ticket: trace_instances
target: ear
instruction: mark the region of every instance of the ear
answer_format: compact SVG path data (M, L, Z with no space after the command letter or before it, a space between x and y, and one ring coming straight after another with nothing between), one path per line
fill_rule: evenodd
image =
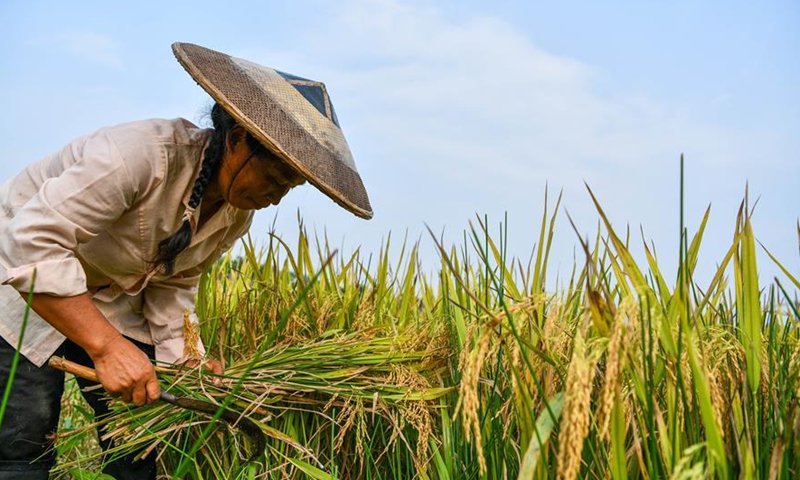
M226 145L227 151L233 151L234 148L246 139L247 131L241 126L237 124L230 128L226 135Z

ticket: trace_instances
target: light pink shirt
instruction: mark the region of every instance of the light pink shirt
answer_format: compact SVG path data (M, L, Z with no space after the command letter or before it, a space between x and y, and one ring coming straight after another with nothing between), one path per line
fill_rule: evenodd
M186 309L194 318L194 298L201 273L249 229L253 213L225 204L194 234L190 246L177 257L173 276L167 278L161 269L151 272L147 261L155 257L158 243L181 227L183 215L190 214L195 229L202 205L193 212L187 205L211 130L200 129L183 119L139 121L106 128L77 139L54 154L32 164L0 187L0 336L16 347L26 304L18 292L34 291L64 297L92 293L95 305L122 334L156 347L156 359L172 363L184 357L183 320ZM40 367L66 338L31 310L20 353Z

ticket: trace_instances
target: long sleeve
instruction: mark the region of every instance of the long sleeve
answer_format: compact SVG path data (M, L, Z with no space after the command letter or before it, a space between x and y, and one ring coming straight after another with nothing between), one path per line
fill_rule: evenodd
M197 353L204 355L205 349L200 338L184 339L184 318L187 311L191 329L197 330L199 322L194 310L198 284L203 273L211 265L248 231L252 221L252 212L248 212L240 223L228 231L212 253L199 263L162 282L151 282L145 287L143 312L150 328L151 337L156 348L156 358L161 361L176 363L187 359L193 350L192 345L185 349L187 341L197 347Z
M9 285L19 291L31 291L59 296L75 296L87 291L85 271L74 253L77 246L92 239L115 221L135 200L137 189L114 143L102 130L90 136L78 139L51 157L45 165L38 166L46 171L25 170L18 181L25 182L25 176L42 175L49 176L34 195L20 206L0 234L0 283ZM36 273L35 285L33 281L34 269Z
M194 311L195 297L201 274L171 277L163 282L148 284L144 291L144 306L143 313L149 325L151 335L156 351L156 359L160 361L175 363L186 359L184 328L184 319L187 313L192 326L196 329L198 323ZM198 335L196 339L196 346L199 354L204 354L204 348Z
M204 233L209 238L183 254L180 279L167 279L150 268L158 242L179 228L211 131L200 129L182 119L149 119L107 127L75 140L57 152L27 166L18 174L0 186L0 336L12 345L21 342L20 352L40 366L64 340L64 336L33 312L29 316L24 336L19 336L25 303L18 293L28 291L66 297L91 292L93 301L113 326L124 335L146 343L161 342L159 357L171 361L183 353L183 311L193 305L193 292L199 278L191 267L214 253L219 237L249 220L244 212L227 206L215 225ZM144 314L145 289L149 300L147 319Z

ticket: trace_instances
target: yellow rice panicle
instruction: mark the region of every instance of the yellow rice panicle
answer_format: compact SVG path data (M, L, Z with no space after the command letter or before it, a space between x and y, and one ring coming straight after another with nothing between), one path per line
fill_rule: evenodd
M557 463L557 479L562 480L574 480L579 473L581 461L583 444L589 431L590 421L590 406L594 368L594 364L587 352L587 347L582 328L576 330L572 358L568 369L565 401L560 422L559 445Z
M469 443L474 442L478 459L480 471L482 475L486 473L486 463L483 453L479 414L480 405L478 387L481 371L490 348L491 329L487 328L482 334L475 348L471 350L463 368L461 382L459 388L459 398L453 416L454 420L460 413L462 417L465 439Z
M609 342L604 375L604 380L597 412L597 420L600 438L608 441L611 412L616 393L620 390L622 382L622 371L624 367L625 353L630 331L629 325L639 316L638 307L633 297L628 295L622 302L617 310Z
M183 355L185 359L198 359L203 357L199 347L200 343L200 335L198 326L191 318L191 314L189 309L185 309L183 317L184 348Z

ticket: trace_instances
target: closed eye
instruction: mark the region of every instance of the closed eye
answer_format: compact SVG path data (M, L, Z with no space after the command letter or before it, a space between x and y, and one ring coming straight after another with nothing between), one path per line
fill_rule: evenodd
M273 177L275 182L278 186L285 187L287 186L291 188L305 183L306 182L305 178L295 174L293 172L288 176L281 172L277 172Z

